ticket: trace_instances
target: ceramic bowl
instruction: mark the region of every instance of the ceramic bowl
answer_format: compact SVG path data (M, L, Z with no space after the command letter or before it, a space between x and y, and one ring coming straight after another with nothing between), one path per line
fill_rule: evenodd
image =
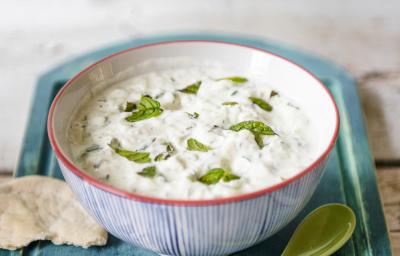
M224 255L244 249L262 241L274 234L286 225L301 211L312 195L320 180L327 160L337 138L339 123L338 111L332 96L320 81L306 70L286 59L260 49L230 43L206 41L175 41L142 46L116 53L97 62L82 71L66 83L54 99L48 116L48 131L50 140L65 179L81 203L93 217L113 235L129 243L160 253L170 255ZM156 67L148 66L139 69L131 68L136 65L155 58L173 58L182 56L203 60L212 60L241 71L250 70L265 77L267 81L285 95L296 100L314 123L317 131L315 137L318 143L318 158L306 168L298 171L297 175L278 184L254 192L231 197L208 200L174 200L154 198L124 191L110 186L91 177L75 165L71 159L68 140L66 135L70 120L80 102L89 94L100 86L108 86L117 81L125 79L127 73L131 76L150 71L168 68L161 64Z

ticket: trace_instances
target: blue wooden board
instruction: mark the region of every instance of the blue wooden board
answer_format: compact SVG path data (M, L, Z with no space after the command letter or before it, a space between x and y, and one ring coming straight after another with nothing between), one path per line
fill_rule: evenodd
M290 47L258 39L239 36L208 34L183 34L179 35L168 35L137 39L119 44L87 54L58 66L40 77L33 100L32 111L28 124L18 166L15 175L20 176L36 174L56 177L63 179L47 137L46 124L47 112L53 97L66 80L91 63L115 52L144 44L164 41L201 39L233 42L261 48L284 56L305 67L322 79L333 94L338 105L341 117L341 126L339 138L322 180L310 202L300 215L285 228L269 239L249 249L235 254L243 256L272 255L280 255L291 234L302 218L313 209L324 203L338 202L347 204L354 210L357 218L357 225L352 239L339 251L334 255L391 255L389 239L377 186L375 172L366 135L359 99L354 80L340 68L325 60ZM35 242L20 251L11 251L0 250L0 256L19 255L126 255L146 256L155 255L155 253L127 244L114 237L110 236L107 246L87 249L70 246L58 246L46 241Z

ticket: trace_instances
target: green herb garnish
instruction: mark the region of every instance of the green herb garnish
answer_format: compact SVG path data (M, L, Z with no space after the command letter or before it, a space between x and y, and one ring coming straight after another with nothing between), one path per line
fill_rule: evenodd
M223 177L223 181L226 182L231 182L229 181L240 179L240 177L236 175L226 171L224 176Z
M118 140L114 138L113 138L109 144L108 144L114 151L116 153L121 156L126 158L131 161L138 163L146 163L151 162L150 155L150 153L146 152L136 151L132 151L124 149L122 149Z
M222 105L233 106L239 104L236 102L230 101L232 102L223 102Z
M272 128L265 124L259 121L244 121L230 127L229 129L237 132L244 129L249 131L252 132L255 137L255 140L257 144L260 148L261 150L264 146L263 139L262 135L276 135L276 134L272 129Z
M243 77L235 76L231 77L227 77L216 79L216 81L227 80L229 80L235 83L244 83L248 81L248 79Z
M165 155L162 153L158 154L154 159L154 161L161 161L165 160Z
M205 184L209 185L218 183L221 179L225 182L229 182L233 180L240 179L240 177L231 173L231 172L225 170L221 168L213 168L215 169L211 169L204 175L202 176L197 180Z
M137 173L137 174L145 177L149 177L150 178L155 176L156 174L156 167L154 166L151 166L147 167L143 169L142 170L142 171Z
M134 112L129 116L125 118L126 121L131 122L135 122L147 119L154 117L156 117L162 114L163 110L160 106L160 103L149 96L142 96L138 106L138 111Z
M199 115L197 112L195 112L192 114L187 112L188 116L192 119L198 119Z
M264 101L263 99L255 97L249 97L249 98L252 102L253 103L260 107L262 109L269 112L273 109L271 105Z
M157 155L154 159L154 161L160 161L167 160L170 156L169 154L161 153Z
M187 141L187 149L191 151L197 151L206 152L212 149L212 148L206 145L205 145L198 141L192 138L189 138Z
M259 134L254 134L255 140L260 149L262 149L264 146L263 135Z
M175 149L172 144L173 143L168 142L163 144L166 146L166 151L169 153L174 153Z
M85 153L89 153L95 151L97 151L101 149L101 146L100 146L96 144L95 144L91 146L90 145L87 149L86 147Z
M197 94L198 91L202 82L200 81L198 81L190 85L183 89L179 90L180 92L184 93L193 94Z
M123 111L126 112L131 112L137 108L136 104L132 102L126 102L126 103L125 107Z
M175 149L171 143L167 142L166 143L162 143L166 146L166 152L168 153L161 153L157 155L154 159L154 161L160 161L167 160L175 151Z
M270 94L270 98L275 97L273 96L278 96L279 94L277 91L273 90L272 90Z
M247 130L251 131L253 133L263 135L276 135L276 134L272 129L272 128L262 122L258 121L244 121L230 127L229 129L237 132L244 129Z

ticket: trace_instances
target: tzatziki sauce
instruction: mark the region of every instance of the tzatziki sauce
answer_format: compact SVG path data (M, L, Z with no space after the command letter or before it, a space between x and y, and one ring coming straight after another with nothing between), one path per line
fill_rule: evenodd
M279 85L269 84L250 73L238 73L222 67L195 65L183 68L175 68L145 73L108 86L91 96L80 105L72 119L68 134L73 162L81 169L93 177L116 188L146 196L168 199L178 199L195 200L221 198L252 192L275 185L301 172L316 159L316 144L313 124L296 100L285 96L279 90Z

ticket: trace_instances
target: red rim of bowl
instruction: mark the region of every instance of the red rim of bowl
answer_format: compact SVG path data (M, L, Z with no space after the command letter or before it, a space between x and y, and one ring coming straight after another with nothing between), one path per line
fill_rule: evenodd
M339 112L333 97L329 91L318 78L309 71L288 59L260 48L223 41L203 40L176 40L147 44L115 53L100 60L82 70L65 84L56 95L51 105L48 116L48 121L47 126L49 139L57 157L68 169L85 181L95 186L100 189L122 197L142 202L174 205L191 206L212 205L236 202L250 199L264 195L282 188L299 179L313 170L327 157L334 145L338 134L340 122ZM316 80L329 96L336 115L335 126L335 130L327 148L323 152L315 161L296 175L280 183L252 192L234 196L221 198L200 200L168 199L159 198L141 195L115 188L100 181L95 179L79 169L63 154L56 141L53 128L53 116L55 107L66 89L79 77L99 64L121 54L132 51L148 47L167 44L175 44L177 43L203 43L226 44L256 50L283 60L299 68Z

